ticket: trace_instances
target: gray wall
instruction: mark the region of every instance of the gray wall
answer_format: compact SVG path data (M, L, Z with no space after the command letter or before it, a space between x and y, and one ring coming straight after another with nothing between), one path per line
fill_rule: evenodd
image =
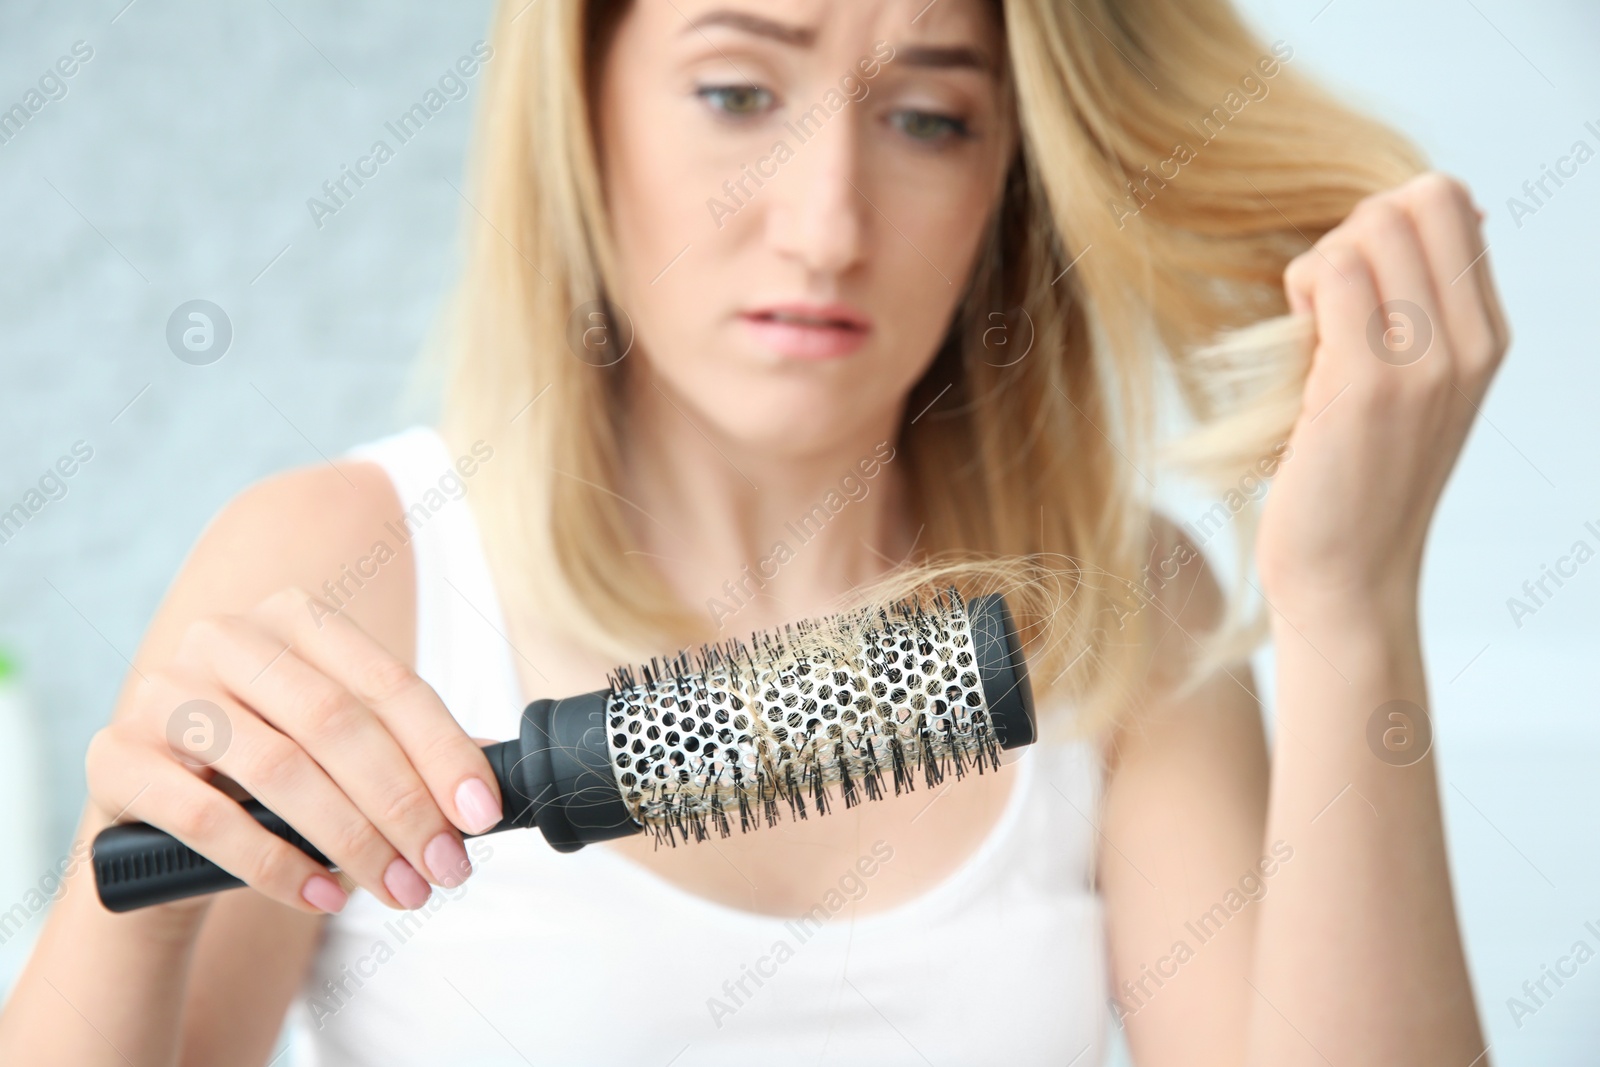
M94 53L0 154L0 507L9 507L79 440L94 450L67 488L0 549L0 642L22 658L42 731L43 793L15 816L43 819L49 859L64 853L81 796L83 745L102 721L161 592L207 519L240 488L270 471L315 461L429 413L428 393L405 388L455 266L463 148L480 75L320 228L305 205L484 34L489 5L266 0L221 8L186 0L53 4L15 0L0 7L0 109L11 106L81 39ZM1586 966L1533 1015L1514 1023L1506 1000L1581 939L1600 950L1600 866L1593 844L1600 821L1595 645L1600 625L1600 561L1585 567L1519 628L1505 604L1523 585L1600 523L1592 314L1600 207L1600 159L1591 161L1536 213L1514 222L1507 201L1580 138L1600 150L1600 122L1600 12L1582 0L1245 0L1265 36L1294 44L1294 68L1317 71L1416 137L1442 167L1467 178L1488 210L1492 253L1518 338L1444 501L1431 550L1424 605L1446 806L1468 948L1498 1064L1576 1063L1600 1042L1600 962ZM226 356L205 366L175 359L165 333L174 308L196 298L220 305L234 330ZM15 965L16 940L0 950L0 963Z

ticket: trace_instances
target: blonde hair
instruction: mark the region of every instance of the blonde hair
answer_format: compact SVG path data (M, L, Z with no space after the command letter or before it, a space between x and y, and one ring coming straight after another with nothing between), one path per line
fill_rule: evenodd
M869 593L890 598L951 583L970 592L1005 590L1024 630L1036 689L1065 688L1078 705L1077 729L1101 729L1143 684L1148 645L1153 515L1144 473L1156 453L1158 384L1165 372L1178 384L1197 428L1170 456L1213 485L1224 487L1286 437L1299 409L1311 344L1308 323L1283 317L1282 269L1368 195L1404 181L1423 165L1402 137L1336 102L1286 66L1290 56L1259 43L1224 0L1006 0L996 5L1005 24L1020 143L986 247L942 348L906 405L909 412L934 404L898 441L925 552ZM589 109L601 52L627 3L605 0L532 5L500 4L472 177L467 258L455 311L442 431L453 444L483 438L500 446L480 473L473 504L511 609L561 618L564 632L622 660L706 635L708 619L677 601L629 536L629 503L618 494L617 367L600 368L575 357L566 340L574 309L604 301L617 276ZM992 312L1022 308L1035 331L1030 352L1020 360L992 361L983 336ZM1236 650L1253 630L1238 612L1210 648Z

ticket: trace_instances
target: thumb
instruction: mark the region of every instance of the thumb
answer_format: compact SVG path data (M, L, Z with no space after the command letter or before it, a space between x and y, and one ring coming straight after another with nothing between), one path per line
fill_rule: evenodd
M1315 281L1313 266L1308 257L1314 254L1314 250L1297 257L1290 262L1283 275L1285 295L1290 313L1296 315L1312 315L1315 311L1312 297Z

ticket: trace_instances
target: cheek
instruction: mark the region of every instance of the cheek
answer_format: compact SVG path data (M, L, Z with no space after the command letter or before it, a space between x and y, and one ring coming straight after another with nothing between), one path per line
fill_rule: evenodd
M717 380L705 372L710 334L704 206L694 201L704 196L705 181L697 158L663 133L673 127L659 115L663 108L654 93L623 85L619 89L632 94L626 111L610 113L604 152L606 196L617 275L614 302L626 313L634 329L634 346L626 372L636 375L647 367L703 425L703 416L693 409L726 407L727 401L717 395Z
M932 360L954 314L969 277L983 251L998 190L988 175L951 167L941 180L893 181L894 171L886 167L887 177L876 180L881 192L872 197L884 214L876 217L878 235L873 249L877 259L878 297L895 327L894 358L915 380ZM988 311L1010 310L973 306L972 313L981 322Z
M674 309L682 310L677 290L681 279L695 272L694 246L705 241L705 213L706 163L672 138L671 102L660 100L660 94L631 89L634 101L627 110L613 113L606 140L606 197L620 274L618 295L639 327L641 342L649 343L649 328L674 317ZM620 91L631 91L625 83Z

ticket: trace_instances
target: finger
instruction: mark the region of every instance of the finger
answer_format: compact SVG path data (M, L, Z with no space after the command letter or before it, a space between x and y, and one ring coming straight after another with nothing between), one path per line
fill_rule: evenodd
M456 886L464 875L465 852L455 831L403 750L378 717L352 694L253 623L241 618L223 617L194 628L181 656L205 664L216 683L304 749L387 841L397 848L411 868L443 886ZM390 876L401 881L390 891L410 907L417 889L399 868Z
M1376 381L1381 364L1371 358L1367 338L1369 323L1379 303L1375 280L1364 255L1347 237L1331 235L1318 243L1311 261L1312 279L1309 298L1318 329L1317 357L1311 371L1312 377L1321 377L1337 390L1358 380Z
M431 890L413 865L394 847L314 759L299 744L220 691L212 699L231 723L231 741L211 765L236 782L295 829L357 883L391 908L416 908L426 901Z
M1476 211L1465 189L1446 175L1428 174L1400 189L1400 196L1426 250L1452 353L1467 375L1480 375L1494 365L1503 347L1486 288L1492 292L1493 285Z
M1512 329L1506 316L1494 270L1489 245L1485 242L1483 254L1473 269L1491 322L1496 344L1496 359L1502 359L1512 345Z
M379 718L398 743L429 788L437 804L455 826L467 833L482 833L500 821L502 800L495 777L480 747L471 740L434 691L413 670L341 614L319 614L315 620L305 606L311 598L298 590L270 599L258 609L259 617L284 641L292 644L306 661L346 687Z
M1365 201L1353 214L1348 225L1348 236L1363 253L1376 286L1379 305L1377 317L1366 322L1368 348L1384 365L1411 366L1426 362L1430 371L1450 373L1452 354L1430 267L1411 215L1394 194Z
M1488 214L1466 193L1477 221L1476 227L1471 231L1476 247L1482 251L1474 257L1471 275L1477 283L1489 317L1496 342L1499 356L1503 356L1510 345L1512 337L1509 323L1505 315L1489 252L1490 246L1484 236L1483 225Z
M340 911L349 897L334 877L307 855L263 828L237 803L186 770L156 746L120 741L111 730L102 730L91 743L86 762L96 805L106 812L119 813L122 820L140 820L166 832L273 900L306 913L331 913Z
M1319 251L1311 249L1293 259L1286 267L1283 278L1287 303L1291 314L1310 314L1312 310L1312 297L1318 266L1317 259Z

